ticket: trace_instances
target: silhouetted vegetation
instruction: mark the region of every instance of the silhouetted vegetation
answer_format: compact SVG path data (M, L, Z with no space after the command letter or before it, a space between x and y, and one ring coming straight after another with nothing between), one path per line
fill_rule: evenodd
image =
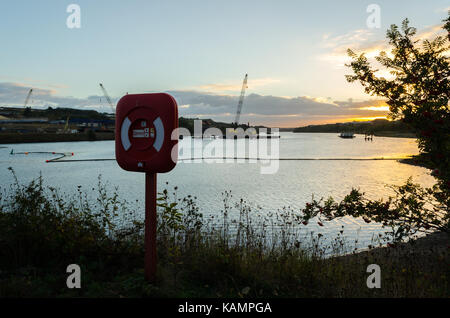
M359 297L449 297L448 249L441 242L419 249L403 245L392 248L375 249L359 254L325 258L326 253L341 255L355 251L345 237L345 228L328 247L321 244L321 233L304 240L299 233L302 212L284 208L269 215L261 214L242 198L235 200L230 192L223 193L224 204L220 214L205 218L198 210L195 197L176 198L176 186L172 192L165 190L158 194L158 273L156 283L150 284L144 280L143 267L144 250L142 212L131 210L128 203L120 200L115 190L111 191L99 180L98 186L83 191L79 185L76 196L64 196L56 188L45 186L41 177L23 186L17 181L6 191L2 192L0 212L0 296L127 297ZM81 268L82 289L67 289L65 268L70 264L78 264ZM382 269L382 289L369 289L366 285L368 264L379 264ZM385 243L381 236L374 244L381 245Z
M396 241L400 241L416 232L440 231L450 234L450 110L449 106L450 92L450 58L447 53L450 49L447 37L439 36L432 40L423 40L420 47L413 38L417 30L409 25L409 21L405 18L400 29L393 24L387 32L387 37L392 48L391 57L382 51L376 60L390 71L394 78L389 80L383 77L378 77L364 54L357 55L352 50L347 51L353 62L349 64L354 74L346 76L349 82L359 81L364 87L366 93L386 98L392 117L400 119L414 130L418 141L420 156L411 160L423 163L433 169L432 174L438 182L431 188L422 188L409 180L405 185L397 189L397 195L385 201L381 200L375 201L366 200L360 192L354 189L340 204L331 199L311 202L304 212L304 220L319 215L328 219L332 219L348 215L364 218L367 222L376 221L391 226L393 235ZM444 27L450 34L449 24L450 12Z
M411 127L401 121L391 121L384 119L376 119L376 120L364 122L355 122L341 123L317 125L312 125L295 128L292 132L314 132L331 133L350 132L362 134L366 134L385 135L389 134L394 136L399 135L404 135L410 137L414 137L413 131Z
M93 120L106 120L110 119L107 113L100 113L94 110L67 108L58 107L56 108L49 107L46 109L41 109L28 107L24 108L4 107L0 109L7 117L12 118L32 117L37 118L47 118L50 120L62 120L66 121L67 117L80 119Z
M387 38L392 48L390 56L385 52L380 53L375 59L393 75L392 79L376 76L377 69L373 68L364 54L358 55L349 49L348 53L352 60L348 67L352 68L353 74L346 77L349 82L359 81L364 88L366 93L385 98L390 110L390 115L396 119L400 119L411 127L416 134L420 151L422 155L427 157L436 170L436 176L442 191L450 192L450 110L449 106L450 92L450 58L448 54L450 47L448 37L438 36L432 40L419 41L414 39L417 30L410 26L408 19L404 19L401 28L393 24L387 32ZM449 15L443 28L450 33L449 23L450 11Z

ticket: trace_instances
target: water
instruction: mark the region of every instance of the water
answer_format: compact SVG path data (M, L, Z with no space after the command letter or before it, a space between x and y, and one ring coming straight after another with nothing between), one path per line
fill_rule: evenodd
M260 174L261 163L232 163L214 164L179 162L174 170L168 173L158 175L158 186L161 191L169 181L169 187L178 186L178 197L189 195L197 196L198 206L205 215L218 215L223 205L221 193L228 190L232 191L234 198L243 198L255 207L254 212L262 214L289 206L294 209L301 209L314 193L315 198L332 196L337 200L342 199L353 187L358 188L371 199L386 198L394 192L385 185L401 185L411 176L414 182L430 187L435 181L427 169L400 163L394 160L377 160L373 161L279 161L279 171L274 174ZM2 145L7 148L0 148L0 185L3 189L13 182L12 174L6 168L13 167L21 183L25 183L42 174L47 184L58 187L67 193L74 193L78 185L89 191L97 182L98 175L102 175L103 180L114 186L118 186L121 197L130 202L136 202L136 208L143 210L144 184L144 174L124 171L113 161L54 163L45 163L45 160L55 156L42 154L10 155L11 147L16 152L28 152L39 151L72 152L76 155L68 159L114 158L114 140L93 142L45 143ZM366 142L361 134L351 140L338 138L337 134L319 133L281 133L279 144L280 158L347 158L400 157L419 153L415 139L399 138L375 137L373 142ZM315 221L301 229L304 236L310 236L311 232L323 234L326 241L333 239L344 225L345 235L349 241L359 240L355 247L363 248L370 244L373 236L381 231L380 224L367 224L363 220L348 217L325 223L325 227L319 227ZM180 140L185 146L189 140ZM202 143L220 142L207 140Z

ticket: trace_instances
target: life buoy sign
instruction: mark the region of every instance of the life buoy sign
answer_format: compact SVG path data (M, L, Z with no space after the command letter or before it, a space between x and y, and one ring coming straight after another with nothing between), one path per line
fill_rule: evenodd
M177 139L172 140L172 133L178 126L178 115L177 104L175 100L171 95L164 93L157 93L153 94L134 94L126 95L119 100L116 109L116 126L115 141L116 159L120 167L129 171L134 171L158 173L171 171L175 166L177 159Z

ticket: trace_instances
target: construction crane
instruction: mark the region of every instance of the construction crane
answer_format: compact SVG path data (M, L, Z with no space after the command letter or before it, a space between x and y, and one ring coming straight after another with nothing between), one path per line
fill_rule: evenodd
M63 131L64 133L68 133L69 129L69 121L70 115L68 115L66 121L65 126Z
M34 89L30 89L25 100L24 107L25 108L26 108L28 103L33 90Z
M245 74L245 75L242 86L240 97L238 102L237 111L235 119L235 125L237 128L239 124L240 116L241 112L244 98L245 94L245 89L249 87L247 87L247 82L248 74Z
M115 114L115 108L111 100L111 99L108 94L102 83L100 83L100 88L101 88L106 99L112 110L113 114Z

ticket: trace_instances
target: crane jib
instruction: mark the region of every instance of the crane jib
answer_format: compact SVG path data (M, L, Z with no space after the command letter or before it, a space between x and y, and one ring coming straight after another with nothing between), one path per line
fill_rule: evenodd
M236 116L235 121L235 125L238 126L239 124L240 116L242 108L244 98L245 94L245 90L247 87L247 82L248 74L245 74L245 76L243 82L240 96L238 104Z

